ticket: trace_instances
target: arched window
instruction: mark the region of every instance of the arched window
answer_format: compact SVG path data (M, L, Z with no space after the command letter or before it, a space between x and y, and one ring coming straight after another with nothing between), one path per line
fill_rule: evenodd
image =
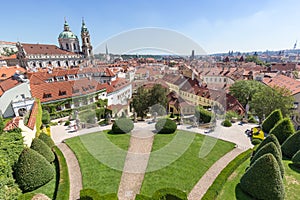
M61 65L60 61L57 61L58 66L60 67Z
M89 43L89 39L87 38L86 37L86 42Z
M40 61L39 65L42 69L42 63Z

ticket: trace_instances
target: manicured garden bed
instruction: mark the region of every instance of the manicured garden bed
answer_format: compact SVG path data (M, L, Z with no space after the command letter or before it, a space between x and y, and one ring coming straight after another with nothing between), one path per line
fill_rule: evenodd
M153 154L150 157L147 171L154 169L158 165L165 166L155 171L149 172L146 173L140 193L151 197L153 193L159 189L166 188L175 188L183 191L189 193L198 181L211 166L211 165L228 152L234 148L234 144L220 140L217 140L215 145L209 153L204 157L199 157L201 146L211 145L216 141L211 137L180 130L175 134L169 135L155 135L155 137L152 149ZM166 160L171 157L174 157L179 156L173 162L168 164ZM190 143L186 148L183 152L184 145Z
M117 193L122 172L123 167L127 152L126 150L128 149L130 136L127 134L113 135L115 134L108 134L106 130L103 132L98 132L80 136L76 137L66 140L66 144L73 150L79 162L82 174L83 184L83 188L88 188L93 189L100 193L101 195L111 193Z

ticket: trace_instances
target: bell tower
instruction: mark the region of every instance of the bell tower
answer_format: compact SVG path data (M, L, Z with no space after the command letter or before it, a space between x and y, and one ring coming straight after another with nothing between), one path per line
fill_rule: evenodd
M89 58L93 57L92 44L91 46L90 36L89 32L85 24L84 19L82 19L81 35L82 43L82 51L85 57L85 58Z

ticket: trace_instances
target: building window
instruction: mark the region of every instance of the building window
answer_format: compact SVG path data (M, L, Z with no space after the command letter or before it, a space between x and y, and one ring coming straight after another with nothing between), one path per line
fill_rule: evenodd
M62 96L66 95L66 91L59 91L59 96Z
M24 99L25 99L25 95L23 94L21 94L21 98Z
M66 49L69 50L69 45L70 44L66 43Z
M58 77L56 77L57 81L63 81L64 79L64 77L62 76Z
M73 47L75 51L76 49L76 44L74 42Z
M43 98L51 98L52 97L51 93L44 93L43 96Z

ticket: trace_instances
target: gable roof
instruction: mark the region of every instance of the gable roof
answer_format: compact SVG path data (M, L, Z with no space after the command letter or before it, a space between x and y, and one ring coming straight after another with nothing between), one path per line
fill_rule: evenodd
M3 66L1 67L0 68L0 81L3 80L5 80L11 77L18 71L18 72L22 72L23 73L27 71L23 68L18 66L6 67L8 66Z
M20 84L21 83L17 80L15 80L11 78L5 80L1 82L0 83L0 96L2 96L4 92L5 92L16 86Z
M267 78L269 77L263 79L263 83L271 87L277 86L286 88L287 89L294 95L298 93L300 93L300 81L298 81L292 78L280 74L271 78Z
M61 49L55 45L43 44L30 44L22 43L23 48L27 54L52 54L57 55L64 54L71 55L75 55L75 53L67 51Z

